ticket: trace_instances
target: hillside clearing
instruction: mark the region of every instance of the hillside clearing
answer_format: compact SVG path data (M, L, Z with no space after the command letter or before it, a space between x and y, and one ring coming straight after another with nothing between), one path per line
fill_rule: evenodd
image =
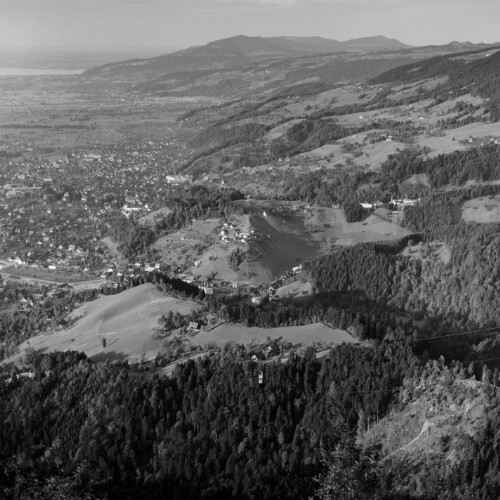
M485 223L496 222L500 222L500 196L489 196L487 197L474 198L465 202L462 207L462 217L464 221L469 222Z
M421 88L426 91L431 90L447 82L449 78L448 76L443 76L415 82L411 84L400 85L391 89L393 93L388 96L388 98L395 101L399 101L404 100L417 94Z
M406 148L406 144L396 141L388 141L384 140L372 144L366 143L362 143L362 135L358 137L347 138L341 142L352 143L357 141L359 145L356 150L360 156L355 156L351 154L342 152L342 146L339 144L328 144L309 152L298 155L299 158L322 160L319 164L327 168L329 165L335 165L339 163L345 163L350 160L354 165L361 167L366 167L371 170L375 170L386 160L388 155L397 153L398 151Z
M127 259L125 257L118 249L118 245L110 237L106 237L101 239L101 243L102 243L109 249L111 259L116 262L119 266L123 266L127 263Z
M363 445L365 449L378 444L384 460L393 461L403 460L410 461L413 467L418 467L425 463L429 464L431 460L448 463L450 467L459 463L464 459L468 445L479 432L483 432L487 424L487 403L480 389L480 382L469 380L454 380L453 389L462 391L463 396L459 401L449 396L452 389L444 384L442 379L433 380L434 386L420 391L420 395L401 409L393 412L371 427L363 437Z
M423 261L435 261L440 260L445 264L449 264L451 257L451 250L449 246L442 242L436 241L432 241L425 244L421 242L416 245L406 247L400 254Z
M312 294L312 284L309 282L303 282L299 280L292 283L285 285L281 287L276 291L276 295L281 298L297 298L310 295Z
M194 277L244 283L268 283L310 258L323 255L334 245L352 245L359 243L400 239L412 234L396 223L373 214L363 221L356 223L347 223L342 209L319 207L308 207L303 203L245 200L240 202L247 214L241 216L231 216L227 222L228 226L224 228L222 219L210 219L198 221L179 231L160 238L153 246L160 252L162 262L180 267ZM243 254L243 258L237 267L230 267L228 258L238 248ZM228 236L220 233L222 229L229 232Z
M289 205L250 201L241 202L255 213L232 219L237 220L236 227L249 234L253 231L257 238L247 243L218 243L211 246L198 256L198 265L190 268L189 272L196 276L212 276L217 279L247 283L263 283L271 281L308 259L323 255L334 245L352 245L359 243L402 239L412 233L392 221L384 220L373 213L364 221L356 223L347 223L342 209L315 207L295 211L278 215L280 207ZM227 258L237 245L249 254L236 270L230 269Z
M352 343L360 342L346 331L338 329L333 329L322 323L314 323L314 324L303 326L295 326L272 328L267 328L247 327L240 325L225 324L217 327L208 332L201 332L190 340L193 344L203 346L209 344L213 344L221 346L229 342L234 342L240 344L260 343L265 341L270 338L272 340L278 339L300 346L309 346L319 343L331 344Z
M172 211L173 210L168 207L164 207L160 209L159 209L148 214L138 219L138 222L143 225L153 225L155 221L156 218L161 218L171 213Z
M354 223L349 223L345 220L345 216L342 209L331 209L333 223L331 230L331 243L338 245L353 245L357 243L364 243L382 241L395 241L410 235L411 232L395 223L383 219L372 213L368 218L363 221Z
M221 220L212 218L193 222L188 226L174 233L169 234L160 238L154 243L153 248L158 251L162 262L171 265L183 267L190 267L201 255L207 248L212 246L216 240L216 231L221 224Z
M290 104L283 109L292 114L303 114L311 109L335 108L369 102L376 94L376 88L369 89L365 92L361 91L356 85L348 85L323 92L313 97L307 98L302 101Z
M403 184L416 185L421 185L431 188L430 184L429 179L427 174L423 173L419 174L414 174L403 182Z
M294 125L303 121L302 119L293 119L277 126L272 129L264 136L264 140L269 141L275 140L285 134Z
M432 150L427 156L432 157L442 154L447 154L459 150L465 150L470 146L460 142L475 138L479 139L487 136L500 137L500 125L497 123L489 123L475 122L461 127L442 131L442 136L434 136L428 137L422 136L418 136L416 142L421 147L428 147Z
M158 318L169 311L178 312L182 315L187 315L201 308L197 303L180 300L167 296L152 284L144 284L115 295L101 297L95 301L86 303L74 310L69 317L80 318L73 327L58 331L53 331L30 338L20 346L18 355L6 361L12 362L21 357L28 347L40 352L48 352L74 350L83 352L92 359L113 359L135 361L154 359L158 352L162 352L161 341L155 337L153 329L158 326ZM103 349L103 338L107 346Z

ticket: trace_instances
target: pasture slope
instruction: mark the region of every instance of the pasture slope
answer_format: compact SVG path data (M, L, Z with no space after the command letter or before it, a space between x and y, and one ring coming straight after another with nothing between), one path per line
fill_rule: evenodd
M161 218L166 216L171 213L172 213L172 209L168 207L164 207L160 209L152 212L138 219L139 224L149 226L154 226L155 220L156 218L161 219Z
M487 223L500 222L500 196L489 196L487 197L481 197L468 200L462 205L462 217L465 222Z
M217 237L212 237L211 241L193 235L189 237L187 232L183 241L171 241L169 249L163 251L164 261L175 262L175 258L183 258L185 264L193 264L196 258L198 263L190 267L189 272L198 277L212 277L217 279L245 283L264 283L269 282L309 259L325 254L334 245L351 245L362 243L387 240L392 241L406 237L411 233L397 224L373 214L364 221L356 223L347 223L342 209L318 207L277 215L279 203L251 201L242 203L250 213L239 217L232 217L232 221L238 229L245 233L259 235L256 239L247 243L237 242L222 243ZM248 254L236 270L229 267L228 256L238 247ZM204 249L196 253L197 241ZM218 234L215 226L212 231ZM167 248L165 239L163 249Z
M48 352L74 350L83 352L92 359L112 359L135 361L154 359L157 353L162 351L160 340L156 339L153 330L158 324L158 317L170 311L178 311L182 316L201 308L197 303L170 298L151 284L145 284L114 295L101 297L95 301L86 303L74 310L71 315L72 318L79 318L73 326L67 329L45 333L31 338L19 346L19 353L6 362L13 362L23 355L27 348L31 347L38 352ZM103 338L106 342L106 347L103 347Z
M248 345L254 343L262 343L269 339L274 340L279 339L283 342L289 342L293 345L302 347L320 343L329 344L356 343L360 342L346 331L338 329L333 329L322 323L314 323L314 324L302 326L292 326L272 328L247 327L241 325L225 324L217 327L207 332L201 332L191 339L192 344L203 346L210 344L221 346L229 342Z

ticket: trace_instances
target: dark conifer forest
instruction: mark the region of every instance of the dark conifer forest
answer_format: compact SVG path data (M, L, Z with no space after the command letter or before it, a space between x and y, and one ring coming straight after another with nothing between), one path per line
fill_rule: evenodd
M264 366L239 359L238 351L229 347L219 355L180 365L172 377L144 376L127 367L93 363L78 353L43 355L33 360L34 379L30 380L16 375L2 381L0 413L3 424L0 434L2 498L47 498L51 495L75 497L82 493L98 498L303 498L314 491L313 478L321 471L324 458L356 428L360 411L367 423L380 417L405 376L419 369L420 363L396 331L393 341L385 341L373 348L347 347L335 350L323 361L317 361L314 356L293 357L284 365L272 363ZM258 383L258 373L263 373L263 384Z
M149 375L123 365L90 362L84 355L73 352L36 356L32 361L33 379L2 373L0 412L3 425L0 431L1 468L0 487L2 498L42 499L49 498L229 498L261 499L282 498L305 498L318 491L319 498L330 498L326 493L333 488L342 499L354 487L358 498L412 498L409 485L406 494L397 493L399 471L376 462L377 450L362 450L354 443L357 430L367 428L385 415L391 402L411 398L411 393L400 393L402 381L446 376L451 382L465 367L423 366L400 331L387 331L386 339L367 348L346 346L332 350L326 358L317 361L313 353L291 357L287 362L262 365L241 359L238 350L227 346L220 354L179 365L171 377ZM487 430L473 443L469 459L454 470L440 466L427 477L420 471L408 482L425 481L425 498L493 498L500 493L496 439L500 423L496 412L489 413ZM497 386L487 386L491 402L499 396Z

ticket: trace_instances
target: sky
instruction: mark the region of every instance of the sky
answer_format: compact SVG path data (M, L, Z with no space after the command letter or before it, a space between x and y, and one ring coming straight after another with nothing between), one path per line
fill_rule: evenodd
M0 0L0 47L39 46L54 46L65 48L73 46L182 48L236 35L261 36L320 36L341 41L364 36L383 35L413 45L443 44L453 41L500 42L500 0Z

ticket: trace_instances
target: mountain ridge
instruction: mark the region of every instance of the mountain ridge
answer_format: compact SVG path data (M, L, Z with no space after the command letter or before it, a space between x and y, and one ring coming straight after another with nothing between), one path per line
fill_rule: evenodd
M214 41L202 46L194 46L180 51L146 59L135 59L107 64L87 69L82 75L86 77L126 77L140 80L182 71L207 70L233 68L270 59L280 59L325 53L342 52L367 52L379 50L406 49L412 47L394 39L390 39L382 35L352 39L344 42L318 37L251 37L242 35Z

